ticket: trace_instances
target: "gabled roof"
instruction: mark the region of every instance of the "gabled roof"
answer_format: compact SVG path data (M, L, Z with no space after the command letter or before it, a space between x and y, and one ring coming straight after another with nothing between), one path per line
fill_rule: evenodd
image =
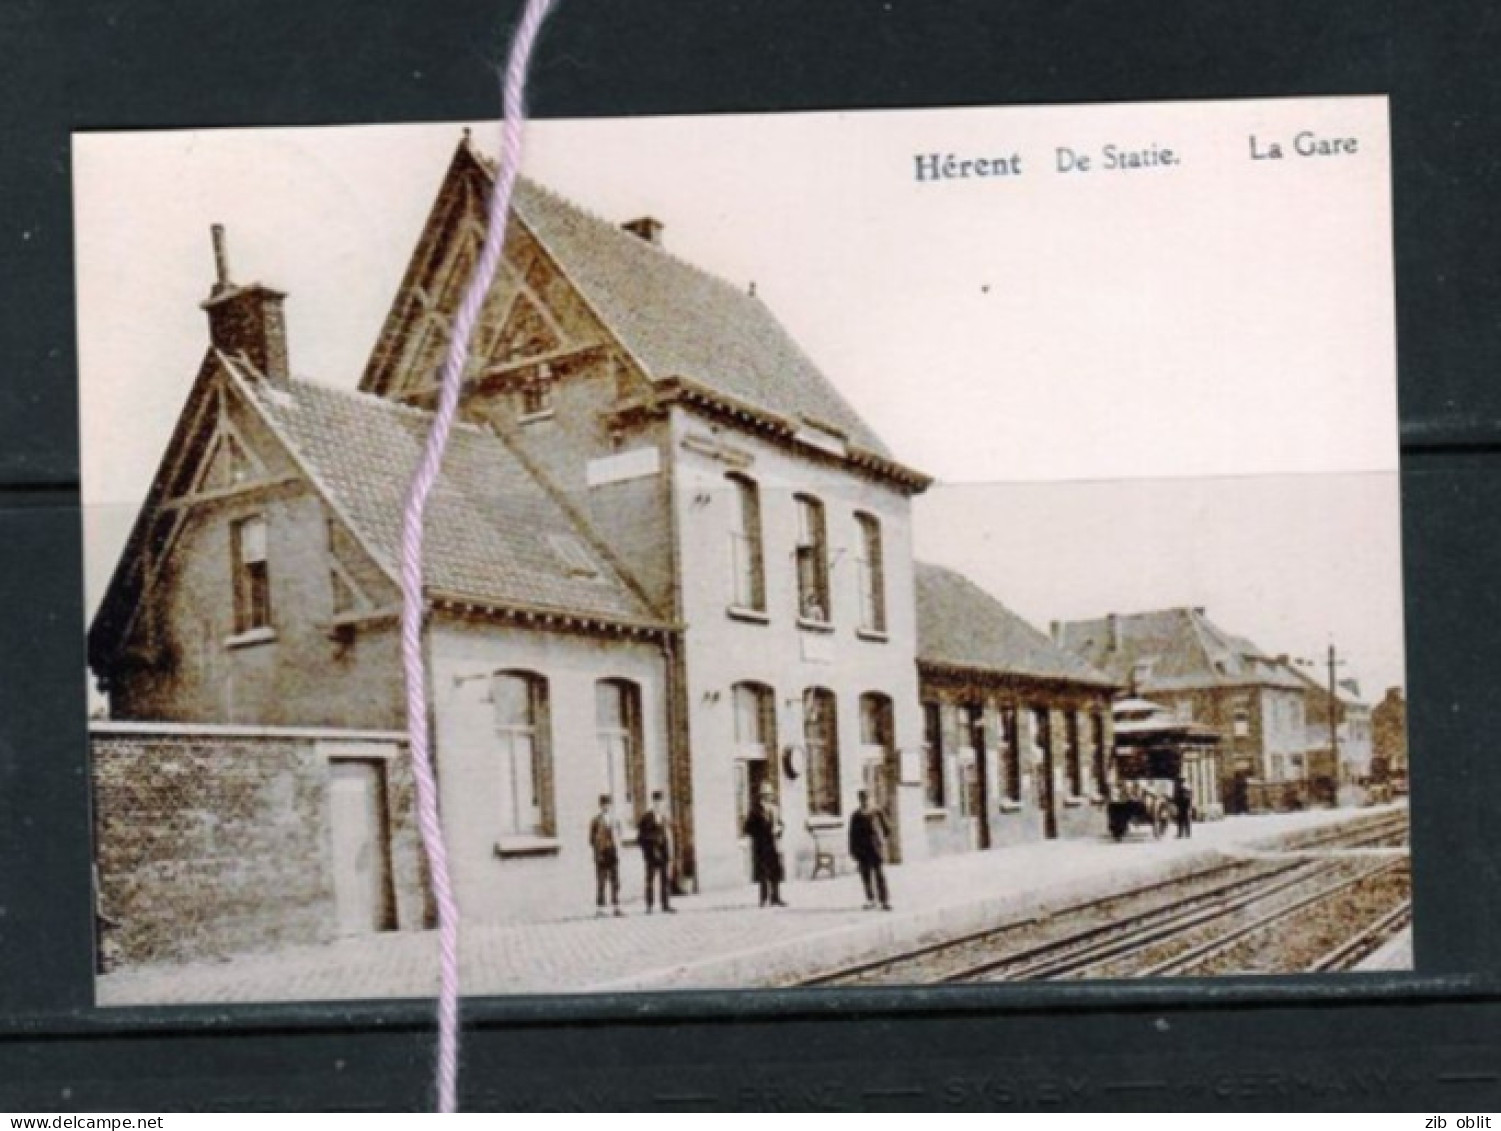
M809 358L759 298L667 252L662 247L587 212L524 177L517 182L512 209L588 301L604 323L653 379L685 378L750 405L834 431L859 447L889 459L885 445Z
M833 454L910 490L925 490L930 478L893 460L883 442L799 346L759 298L667 252L663 247L585 210L530 180L519 178L511 201L511 221L526 231L564 277L610 338L661 395L716 409ZM399 348L435 301L444 308L458 303L449 277L441 276L454 235L463 225L474 239L496 171L493 162L474 148L467 136L457 147L364 375L361 388L384 396L392 391Z
M1111 687L1117 684L1106 674L1053 643L1049 637L1023 620L975 583L953 570L919 561L915 565L919 664L968 669L995 675L1011 675Z
M1302 690L1301 682L1249 640L1224 632L1195 607L1171 609L1063 623L1059 642L1072 652L1129 686L1134 680L1142 693L1212 687L1255 685Z
M655 612L590 539L585 529L541 485L519 458L494 432L462 423L452 433L441 476L429 504L424 552L424 584L428 594L494 607L555 612L632 624L660 623ZM407 493L431 425L433 414L372 396L294 379L283 389L241 373L238 362L220 358L239 380L243 391L384 568L395 577L399 573L401 524Z

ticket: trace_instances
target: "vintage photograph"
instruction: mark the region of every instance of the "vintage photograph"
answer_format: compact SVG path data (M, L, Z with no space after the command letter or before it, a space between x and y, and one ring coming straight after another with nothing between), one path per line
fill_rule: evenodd
M486 995L1350 972L1412 968L1402 588L1387 102L1381 97L534 122L427 528L423 652L442 815L461 912L464 993ZM415 818L398 637L400 528L457 308L482 244L498 139L494 123L77 134L74 151L98 1003L104 1005L428 997L437 986L435 911Z

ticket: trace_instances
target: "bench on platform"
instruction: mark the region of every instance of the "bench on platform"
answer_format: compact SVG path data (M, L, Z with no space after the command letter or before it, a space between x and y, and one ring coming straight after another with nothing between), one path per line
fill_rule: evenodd
M835 878L838 873L838 854L843 826L836 824L817 824L810 820L805 824L813 846L813 868L809 879L817 879L824 873L830 878Z

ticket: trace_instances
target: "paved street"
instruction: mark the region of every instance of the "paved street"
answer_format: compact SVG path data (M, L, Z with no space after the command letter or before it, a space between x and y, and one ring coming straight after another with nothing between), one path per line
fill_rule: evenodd
M581 892L579 918L517 926L467 925L462 940L464 991L472 995L760 985L879 947L907 945L934 931L969 929L990 918L1078 900L1197 865L1216 853L1271 847L1280 835L1375 815L1368 809L1241 817L1198 826L1192 839L1050 841L889 869L895 912L866 912L857 876L786 884L787 909L759 910L753 886L678 899L679 914L647 916L638 901L623 919L595 920L588 892ZM99 1004L198 1003L431 996L436 990L436 945L431 931L376 935L262 956L112 974L99 979Z

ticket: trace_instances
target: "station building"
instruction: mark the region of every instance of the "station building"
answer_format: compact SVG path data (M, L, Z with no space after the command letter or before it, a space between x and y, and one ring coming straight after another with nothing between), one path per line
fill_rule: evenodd
M987 849L1058 836L1100 836L1114 744L1111 699L1119 687L1112 678L1058 645L968 578L938 565L917 563L918 666L925 735L923 782L929 847L933 854Z
M896 857L918 860L934 848L925 787L910 500L930 479L896 460L757 298L669 254L655 219L613 225L524 180L515 189L502 270L481 314L457 427L428 520L425 636L434 747L459 896L471 919L506 922L566 915L593 896L586 826L599 794L610 793L628 826L660 788L679 828L678 873L688 890L749 879L742 820L756 790L770 786L782 807L792 874L807 874L817 837L845 823L860 788L870 788L892 819ZM464 140L455 153L356 391L294 377L279 291L232 281L221 239L204 360L89 637L89 662L111 705L94 738L97 800L111 812L98 851L102 922L120 924L186 911L243 922L213 946L260 945L267 921L302 924L276 942L316 941L353 930L419 928L432 910L409 892L418 873L400 736L406 721L397 629L400 520L406 491L427 434L452 316L479 252L494 167ZM175 813L175 821L218 832L176 852L246 853L246 874L283 874L288 883L226 894L213 869L181 860L162 871L174 848L122 833L133 811ZM279 811L290 776L327 785L326 829L284 854L247 830ZM194 790L151 778L136 792L105 792L170 746ZM277 756L224 764L231 752L265 748ZM297 916L278 909L282 890L299 892ZM198 733L234 734L233 743L191 740Z

